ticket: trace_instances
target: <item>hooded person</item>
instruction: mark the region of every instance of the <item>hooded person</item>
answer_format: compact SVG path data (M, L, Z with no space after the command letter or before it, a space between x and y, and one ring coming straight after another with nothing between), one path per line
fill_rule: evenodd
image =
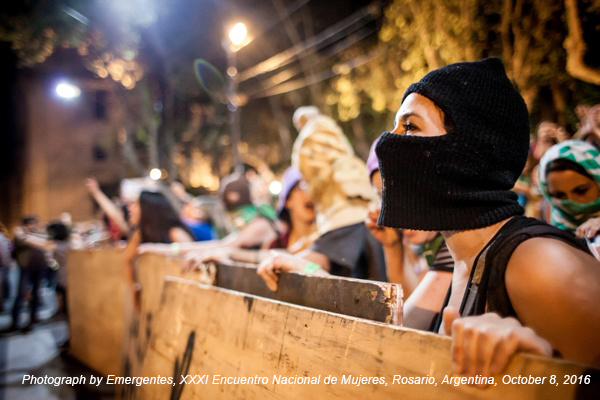
M585 142L573 140L569 140L556 145L550 148L541 159L538 171L539 175L540 190L552 208L551 219L552 224L560 229L574 233L581 237L593 238L598 232L598 223L600 215L600 151L595 147Z
M240 229L250 223L256 218L263 218L270 222L276 221L276 214L272 207L266 204L257 206L252 200L250 184L244 174L236 171L222 179L219 190L219 195L226 209L232 218L235 229Z
M503 369L516 349L525 349L541 354L550 354L553 348L569 359L592 363L600 363L600 346L596 334L600 329L600 310L596 305L600 300L600 264L591 256L585 244L568 234L542 222L524 217L516 195L511 190L525 165L529 146L529 127L527 107L521 96L508 78L500 60L492 59L453 64L430 72L407 89L396 117L394 131L382 134L376 149L383 181L382 208L379 220L380 225L403 229L441 231L455 263L452 283L434 330L453 335L453 372L488 376ZM504 338L511 337L517 342L508 343Z

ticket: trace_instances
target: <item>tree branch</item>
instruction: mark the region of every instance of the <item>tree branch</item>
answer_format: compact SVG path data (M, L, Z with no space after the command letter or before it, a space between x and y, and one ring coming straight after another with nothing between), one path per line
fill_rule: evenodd
M567 73L573 77L592 84L600 85L600 69L590 67L585 64L584 57L587 47L583 38L583 34L578 12L577 0L565 0L565 8L569 33L564 42L564 47L567 54L567 60L566 67Z

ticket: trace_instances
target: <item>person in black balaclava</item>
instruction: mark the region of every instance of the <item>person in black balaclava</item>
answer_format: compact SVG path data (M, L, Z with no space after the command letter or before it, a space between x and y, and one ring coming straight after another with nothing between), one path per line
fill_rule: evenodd
M455 262L452 284L435 329L453 335L453 367L458 374L491 376L503 370L512 354L518 350L550 355L553 349L569 359L587 363L600 363L600 343L597 339L600 321L600 263L592 257L584 243L544 223L524 217L516 194L510 191L523 169L528 155L529 135L528 112L523 99L507 77L499 59L486 59L480 61L454 64L432 71L407 89L396 117L394 130L381 136L376 150L383 182L382 208L379 225L403 229L441 231Z

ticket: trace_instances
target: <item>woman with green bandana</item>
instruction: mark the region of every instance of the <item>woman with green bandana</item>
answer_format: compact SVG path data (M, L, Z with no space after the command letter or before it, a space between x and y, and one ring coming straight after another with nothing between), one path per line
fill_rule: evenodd
M585 142L573 140L569 140L551 147L540 160L539 175L540 187L543 194L552 207L551 218L551 223L562 230L571 232L582 238L592 239L597 235L600 229L600 152L593 146Z

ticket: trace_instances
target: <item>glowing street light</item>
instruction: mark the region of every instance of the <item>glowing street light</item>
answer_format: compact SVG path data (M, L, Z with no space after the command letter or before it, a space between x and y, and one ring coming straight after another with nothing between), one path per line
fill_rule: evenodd
M234 46L239 47L243 43L247 36L248 31L244 23L238 22L233 26L229 32L229 38L231 42Z
M161 179L162 177L162 171L158 168L152 168L149 175L151 179L156 181Z
M79 97L81 93L81 91L79 87L70 83L65 82L61 82L56 86L55 91L58 96L65 99L71 99Z

